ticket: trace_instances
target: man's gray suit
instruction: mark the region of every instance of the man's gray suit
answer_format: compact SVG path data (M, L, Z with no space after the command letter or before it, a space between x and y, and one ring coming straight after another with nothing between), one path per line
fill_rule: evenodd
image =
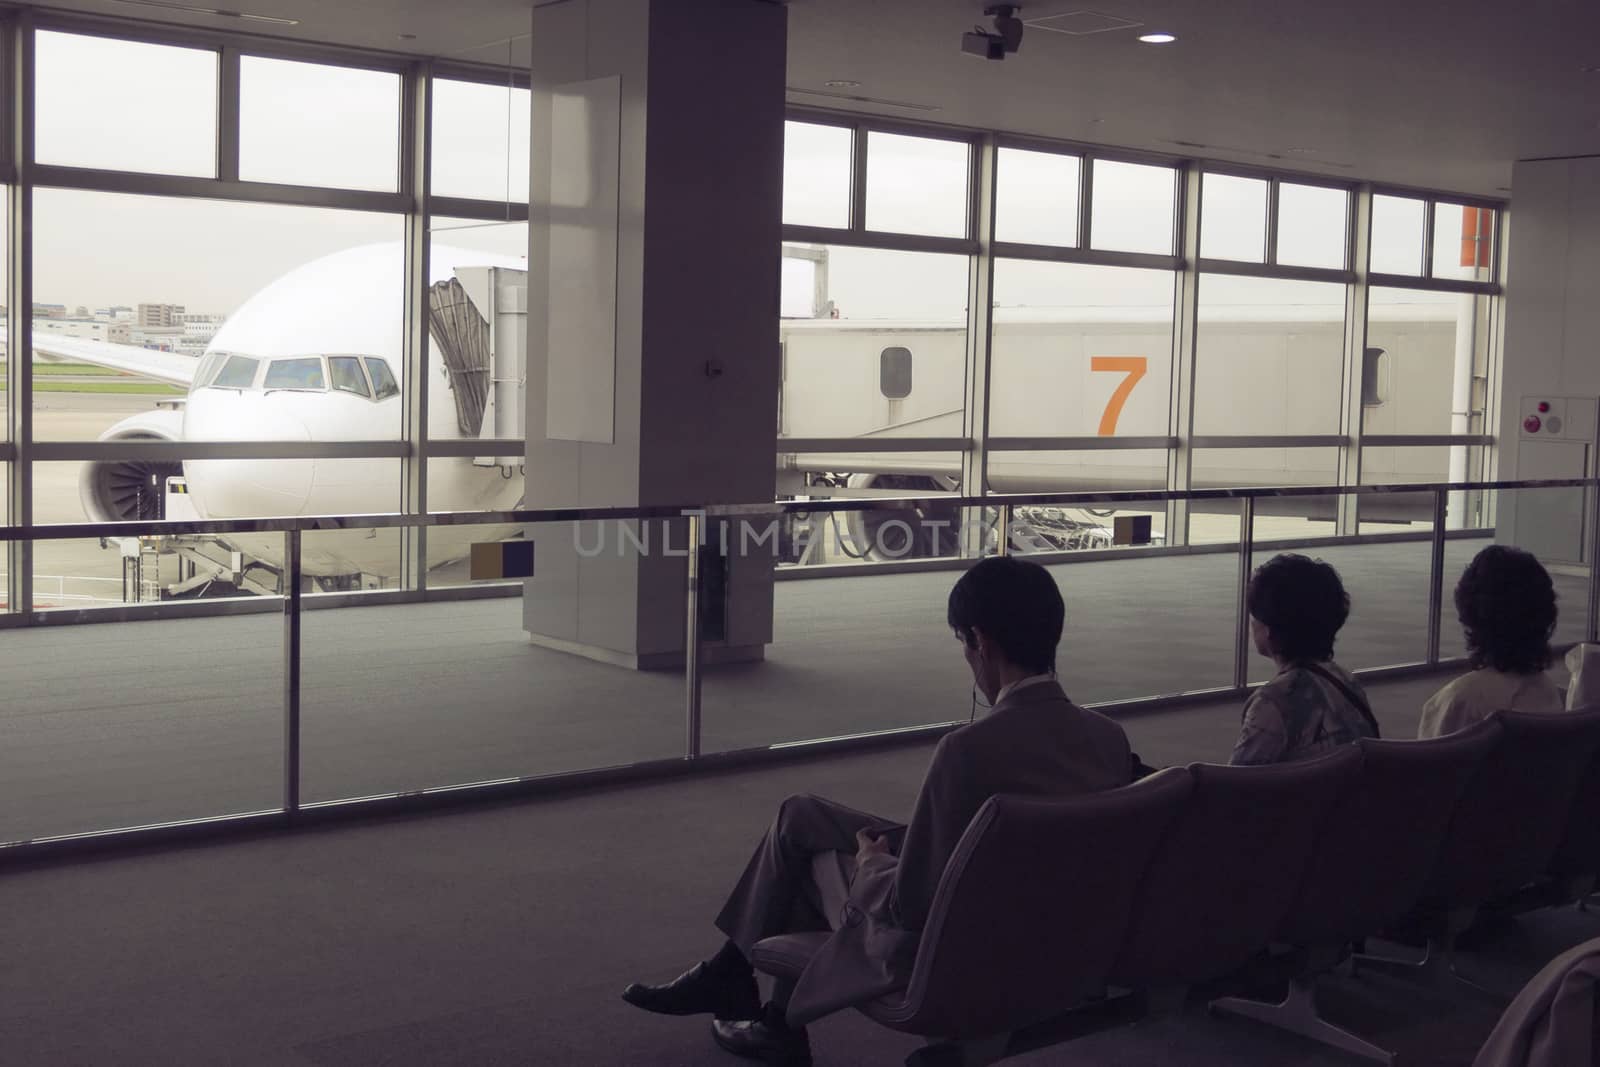
M1054 680L1034 682L1005 694L985 717L945 736L938 744L897 855L871 856L856 870L856 831L886 820L815 797L799 796L786 799L717 920L718 927L748 956L754 942L779 933L830 928L835 932L800 977L788 1003L788 1020L797 1025L904 987L909 979L918 939L948 859L978 808L993 794L1072 795L1118 787L1131 781L1131 756L1126 736L1116 722L1072 704Z

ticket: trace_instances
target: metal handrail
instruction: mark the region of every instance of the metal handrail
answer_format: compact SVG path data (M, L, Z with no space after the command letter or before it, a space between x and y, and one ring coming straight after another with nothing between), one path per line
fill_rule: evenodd
M306 804L301 791L302 693L303 536L308 532L347 529L687 518L691 544L698 543L706 519L887 508L970 507L994 509L1001 528L1008 528L1014 506L1230 499L1238 502L1240 522L1231 687L1205 692L1212 697L1245 690L1248 681L1249 631L1245 591L1252 572L1256 502L1262 498L1349 495L1431 494L1433 498L1426 652L1423 663L1376 669L1381 672L1439 667L1448 494L1483 490L1600 489L1600 478L1361 486L1265 487L1179 491L1131 491L914 497L676 507L668 506L581 508L413 515L310 516L221 521L92 523L0 528L0 540L154 536L278 532L284 535L283 658L283 793L278 811L241 817L217 816L184 824L180 832L197 834L253 827L266 817L291 826L314 808L320 817L335 811L369 811L374 797ZM679 768L725 766L730 754L702 752L701 688L704 647L700 632L698 555L690 552L685 582L684 753L680 760L655 761L626 768L595 768L553 776L466 784L433 791L451 799L473 794L495 799L514 789L535 793L550 785L604 784L624 772L641 777L679 773ZM160 826L0 843L0 859L103 846L106 842L163 839L174 827ZM881 743L885 737L925 739L961 723L947 723L774 747L798 754ZM1585 554L1590 561L1600 554L1600 490L1587 494ZM1588 567L1588 641L1600 640L1600 566ZM401 793L378 800L407 801L421 794ZM1145 703L1186 698L1183 694L1148 698ZM995 550L1007 554L1007 539L1001 538Z
M506 511L294 516L207 520L160 520L0 526L0 542L25 540L38 541L123 537L163 537L274 532L433 527L465 525L505 525L645 519L769 517L779 514L941 508L1139 503L1328 496L1414 495L1441 492L1600 487L1600 478L1411 483L1352 486L1294 486L1159 490L1128 490L990 494L976 497L948 494L863 499L788 501L765 503L550 508Z

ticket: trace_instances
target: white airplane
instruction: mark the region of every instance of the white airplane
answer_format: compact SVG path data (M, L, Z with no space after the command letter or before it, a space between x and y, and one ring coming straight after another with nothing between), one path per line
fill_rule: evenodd
M400 434L403 333L403 251L396 242L351 248L299 266L255 294L226 321L199 359L111 343L39 334L33 339L35 352L138 374L189 389L182 405L126 417L99 436L101 441L326 442L396 439ZM524 329L516 315L524 305L509 281L525 286L524 264L503 256L437 245L431 249L430 436L433 440L520 436L522 412L521 337L494 337L494 329ZM180 465L194 512L204 519L396 512L400 507L399 463L393 458L186 461ZM521 457L433 458L429 472L430 511L481 511L514 509L522 497ZM156 518L166 476L179 474L177 465L101 462L83 464L79 496L89 522ZM393 576L399 565L399 530L351 530L308 534L303 541L302 566L316 576ZM508 537L515 528L443 527L429 531L429 566L465 557L470 543ZM283 562L282 534L228 536L227 544L274 568ZM496 368L489 356L498 341L498 352L515 354Z

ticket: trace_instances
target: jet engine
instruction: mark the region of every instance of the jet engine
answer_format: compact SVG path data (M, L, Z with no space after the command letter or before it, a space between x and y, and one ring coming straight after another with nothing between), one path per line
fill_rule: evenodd
M868 508L839 514L857 551L870 560L914 559L956 554L959 543L961 512L959 507L934 505L910 510ZM877 473L851 475L847 483L849 488L889 490L908 497L954 492L958 483L946 476Z
M163 518L166 478L183 474L181 461L112 460L86 462L81 468L79 482L80 502L87 520L93 522L156 520ZM99 437L99 441L178 441L182 439L182 411L159 409L133 415L117 423Z

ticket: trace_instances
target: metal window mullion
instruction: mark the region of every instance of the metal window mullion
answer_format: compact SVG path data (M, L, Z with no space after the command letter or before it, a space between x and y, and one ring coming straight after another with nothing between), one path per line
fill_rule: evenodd
M1422 242L1421 277L1431 280L1434 276L1433 259L1434 238L1436 217L1436 202L1431 196L1423 200L1425 212Z
M969 276L967 355L965 368L964 433L966 439L962 465L962 493L970 497L988 495L988 451L991 412L990 405L993 346L994 270L993 241L996 212L995 195L998 151L995 139L991 134L974 147L975 202L972 234L978 242L979 250L970 260ZM978 558L984 553L983 523L963 516L959 550L964 558ZM999 535L1003 543L1008 531L1001 527Z
M9 427L15 451L8 481L9 524L27 529L34 524L32 448L32 329L33 277L32 272L33 208L31 175L34 143L34 36L31 15L24 13L13 29L10 40L11 110L11 151L17 167L17 180L11 185L7 199L9 240L7 285L7 403ZM11 541L6 549L10 581L8 601L10 613L31 613L33 602L33 542L27 539Z
M224 182L238 182L240 177L241 111L241 59L239 49L225 46L219 57L217 166L217 178Z
M1346 286L1345 331L1342 408L1340 432L1347 439L1339 454L1339 485L1344 486L1359 485L1361 480L1364 412L1362 401L1367 335L1368 283L1373 192L1368 185L1356 191L1349 238L1350 261L1356 272L1355 280ZM1354 535L1359 530L1359 497L1342 493L1337 509L1336 534Z
M1078 218L1078 248L1085 251L1092 250L1092 207L1094 158L1086 154L1080 157Z
M1197 254L1201 221L1201 176L1199 167L1192 165L1180 173L1177 211L1183 226L1178 250L1183 263L1174 280L1175 294L1172 339L1172 387L1169 405L1169 432L1178 442L1168 453L1168 490L1187 491L1192 485L1195 387L1197 367L1198 300L1200 279ZM1167 506L1166 526L1167 544L1188 545L1190 508L1187 501L1173 500Z
M1270 266L1276 266L1278 262L1277 251L1277 242L1279 226L1280 180L1272 177L1267 184L1267 208L1264 263Z
M849 227L853 233L861 234L866 232L866 215L868 151L868 124L858 120L853 126L851 169L851 193Z
M402 459L402 512L421 515L428 512L427 469L429 310L429 228L431 76L427 62L419 62L404 77L403 118L400 185L409 203L405 225L404 371L402 440L410 445L410 455ZM402 529L402 588L427 590L427 529L423 526L413 526Z

